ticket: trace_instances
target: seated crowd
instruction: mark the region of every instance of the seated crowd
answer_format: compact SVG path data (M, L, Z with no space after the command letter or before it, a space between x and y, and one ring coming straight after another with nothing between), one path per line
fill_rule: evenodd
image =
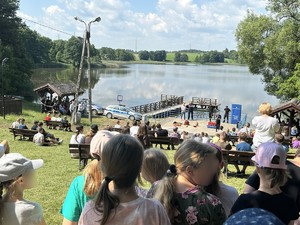
M242 151L256 150L252 159L255 164L256 169L246 182L244 193L240 196L235 188L227 185L220 181L221 170L226 166L222 156L222 149L230 150L231 146L226 139L226 132L219 133L213 143L208 141L204 144L203 139L206 135L195 135L189 138L185 138L176 151L172 163L168 160L162 151L158 149L147 149L145 139L139 137L150 134L154 131L153 135L165 133L160 125L154 129L148 124L134 124L129 130L129 134L121 134L110 129L100 130L94 124L89 131L90 154L95 158L85 167L82 175L74 178L61 208L62 220L62 225L109 225L134 224L138 225L199 224L282 224L299 224L300 198L300 150L297 151L293 160L286 160L287 154L279 140L275 141L275 135L278 131L273 120L264 116L264 118L253 118L256 129L252 147L246 143L247 132L239 132L240 143L236 147ZM0 163L0 188L4 190L1 200L1 215L2 223L10 225L17 224L45 225L41 208L40 204L23 199L23 192L33 186L32 181L34 170L40 168L43 164L43 160L30 160L17 153L8 153L8 143L0 143L0 150L4 148ZM72 135L70 142L75 143L85 143L88 135L83 135L83 126L76 126L76 134ZM271 124L275 131L261 131L255 123ZM152 185L148 191L143 188L142 178ZM255 137L260 132L264 132L264 136ZM173 132L174 137L178 132L174 127Z

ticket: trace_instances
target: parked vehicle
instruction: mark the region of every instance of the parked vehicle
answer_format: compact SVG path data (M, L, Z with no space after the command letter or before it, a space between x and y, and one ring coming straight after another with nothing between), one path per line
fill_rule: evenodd
M127 107L116 105L110 105L105 108L103 115L110 119L115 118L124 119L137 120L141 120L142 118L142 114L138 113Z
M104 108L99 105L98 105L94 103L92 103L92 115L94 116L99 115L103 115L104 111ZM84 114L87 113L88 115L89 111L89 108L88 99L83 99L79 101L79 103L83 103L84 107Z

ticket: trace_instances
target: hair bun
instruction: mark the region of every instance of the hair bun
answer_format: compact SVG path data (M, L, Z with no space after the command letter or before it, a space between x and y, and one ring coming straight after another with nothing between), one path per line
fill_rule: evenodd
M173 174L177 174L177 170L175 165L173 163L171 166L170 164L169 171Z

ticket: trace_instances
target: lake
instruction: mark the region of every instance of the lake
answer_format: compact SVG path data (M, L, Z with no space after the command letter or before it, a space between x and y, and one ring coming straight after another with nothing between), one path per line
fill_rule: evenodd
M142 64L129 64L125 68L107 69L92 69L92 88L93 102L103 106L117 103L117 95L123 95L124 100L122 104L129 106L139 105L152 102L159 101L161 94L184 96L186 103L193 97L197 97L216 98L221 104L221 110L223 115L223 109L226 105L231 106L231 104L242 104L242 113L247 113L249 119L257 114L257 110L260 103L265 101L275 105L280 101L274 97L267 94L264 90L264 86L261 80L261 76L252 75L246 66L230 65L178 65L168 64L164 65ZM76 82L78 72L73 69L39 69L34 72L32 79L36 87L47 82L55 81L66 82L70 80ZM85 71L82 83L83 88L87 88L87 79ZM82 97L87 98L87 92L85 92Z

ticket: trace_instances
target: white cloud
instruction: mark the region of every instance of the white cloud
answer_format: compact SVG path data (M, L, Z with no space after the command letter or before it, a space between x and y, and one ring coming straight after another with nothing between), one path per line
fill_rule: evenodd
M244 17L249 8L257 12L263 12L266 5L266 0L204 0L199 3L194 0L157 0L156 8L148 12L137 12L132 10L129 0L125 1L119 0L78 0L74 1L68 0L57 0L59 4L53 4L44 9L44 17L39 21L65 31L81 36L84 28L83 25L73 19L74 16L78 16L86 21L89 21L100 15L103 21L92 25L92 41L98 47L106 46L117 48L129 48L134 49L134 43L137 38L138 42L138 50L145 49L164 49L168 50L185 49L190 47L204 50L215 49L235 48L235 43L234 32L237 25ZM57 32L42 30L42 34L53 37L57 37Z

